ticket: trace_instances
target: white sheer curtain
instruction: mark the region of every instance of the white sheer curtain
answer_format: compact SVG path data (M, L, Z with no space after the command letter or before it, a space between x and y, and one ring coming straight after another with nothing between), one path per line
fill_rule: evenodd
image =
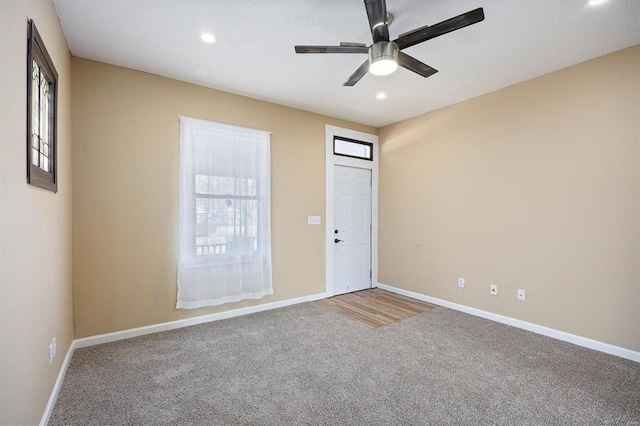
M270 214L270 132L255 130L187 117L180 117L179 212L178 296L177 307L190 309L249 299L257 299L273 293L272 286Z

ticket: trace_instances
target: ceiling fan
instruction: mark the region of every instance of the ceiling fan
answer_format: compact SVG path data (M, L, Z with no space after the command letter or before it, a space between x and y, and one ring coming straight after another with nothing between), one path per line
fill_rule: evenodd
M349 78L343 85L348 86L354 86L368 71L376 75L388 75L395 71L399 65L426 78L436 73L437 70L400 51L425 41L482 21L484 17L483 9L479 8L452 18L431 26L426 25L401 35L396 39L390 42L389 27L392 16L387 13L386 0L364 0L373 39L373 44L367 47L365 43L351 43L341 42L339 46L295 46L296 53L368 53L369 57Z

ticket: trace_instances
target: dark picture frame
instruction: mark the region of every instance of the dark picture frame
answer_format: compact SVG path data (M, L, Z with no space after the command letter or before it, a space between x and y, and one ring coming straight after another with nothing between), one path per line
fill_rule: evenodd
M57 159L57 104L58 74L33 20L28 20L27 71L27 183L54 192L58 192ZM43 92L42 85L46 85L45 95L46 99L42 99Z

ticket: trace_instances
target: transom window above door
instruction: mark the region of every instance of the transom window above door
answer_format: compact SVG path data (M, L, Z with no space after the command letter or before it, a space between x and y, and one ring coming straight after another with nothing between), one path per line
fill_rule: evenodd
M362 159L372 161L373 159L373 144L346 138L335 136L334 139L334 154L349 157Z

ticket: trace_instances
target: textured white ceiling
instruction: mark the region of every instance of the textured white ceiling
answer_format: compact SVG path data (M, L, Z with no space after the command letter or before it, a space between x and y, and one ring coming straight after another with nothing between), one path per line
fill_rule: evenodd
M342 87L343 83L368 56L355 54L298 55L293 52L296 44L336 45L341 41L372 43L363 0L54 0L72 55L148 72L301 109L346 119L378 127L405 119L599 56L640 43L640 0L611 0L599 6L589 6L587 0L387 0L387 9L396 17L390 28L391 38L424 25L430 25L482 6L487 18L482 22L409 48L404 51L440 71L426 79L402 68L390 76L378 77L368 74L354 87ZM199 39L202 32L212 32L218 40L213 44L205 44ZM374 96L382 90L388 97L381 102Z

